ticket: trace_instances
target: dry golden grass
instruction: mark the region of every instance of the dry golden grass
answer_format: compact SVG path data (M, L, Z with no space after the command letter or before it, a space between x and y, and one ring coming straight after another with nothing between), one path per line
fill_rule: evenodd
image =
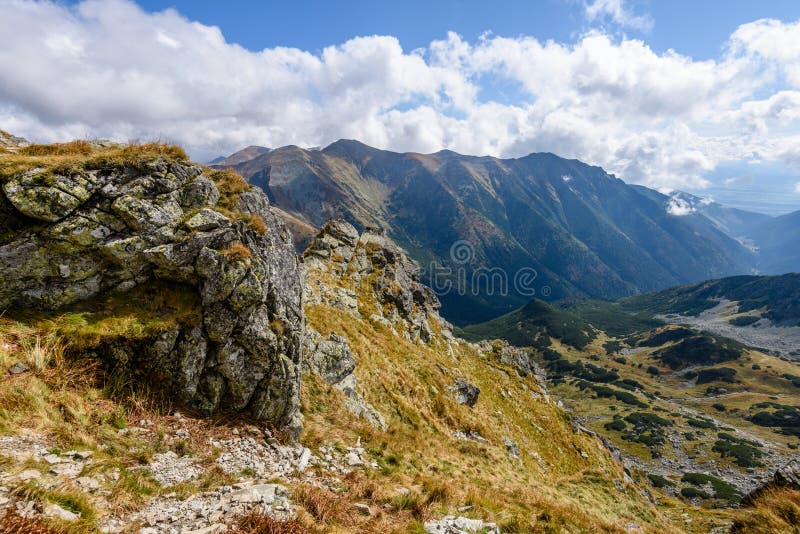
M314 486L307 484L302 484L295 487L292 492L292 500L300 506L318 522L323 524L338 523L347 523L351 520L352 513L348 508L346 502L335 495L327 489Z
M323 306L310 306L306 308L308 323L324 336L333 331L347 339L357 361L356 373L361 394L386 417L390 428L384 433L341 410L342 394L314 377L303 378L303 407L306 418L305 442L310 446L325 442L353 443L358 435L382 468L373 478L383 490L367 498L344 492L341 497L354 501L363 498L381 506L389 503L394 511L363 524L356 521L355 532L368 527L389 531L407 531L428 517L438 517L466 504L473 507L469 514L498 522L511 532L571 531L576 532L622 532L626 523L634 521L650 532L672 532L680 530L632 488L616 489L613 478L622 479L620 468L594 438L573 432L570 420L558 407L530 395L539 388L532 378L519 378L514 370L480 357L470 346L456 345L450 355L441 342L426 346L406 341L378 323L361 320L343 311ZM477 406L471 409L457 403L447 389L457 375L482 388ZM489 443L457 441L450 436L453 430L471 430L480 433ZM504 435L516 440L523 452L521 459L510 458L501 442ZM361 316L368 316L374 303L369 290L359 293ZM413 490L403 497L390 493L401 485ZM326 278L323 272L312 275Z
M228 247L220 251L228 258L233 261L244 261L252 257L252 251L246 246L239 242L235 242Z
M298 519L293 518L283 521L276 520L267 515L255 512L251 512L238 520L234 532L245 534L305 534L311 532L309 528Z
M250 189L250 184L240 175L232 169L216 169L205 167L204 174L210 178L216 185L221 195L217 209L220 209L223 213L235 215L238 213L237 206L238 195Z
M264 220L260 215L256 214L248 214L245 219L248 225L254 230L258 233L262 235L266 233L267 229L266 224Z
M33 169L41 169L42 173L63 174L73 174L92 169L108 170L125 166L138 168L150 162L160 159L187 162L188 158L183 149L177 146L158 142L139 144L115 145L104 147L85 141L72 141L74 142L43 145L36 144L21 148L17 152L0 154L0 182L22 172Z
M68 534L68 530L62 526L59 526L47 521L40 519L29 519L21 516L11 509L6 509L4 514L0 518L0 534Z
M773 489L765 492L756 498L750 507L746 507L737 513L739 517L735 520L731 530L731 534L761 534L784 533L800 533L800 491L789 489Z

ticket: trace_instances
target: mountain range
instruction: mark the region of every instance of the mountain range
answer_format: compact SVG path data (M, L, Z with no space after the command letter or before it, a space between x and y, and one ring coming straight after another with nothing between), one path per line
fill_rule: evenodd
M797 232L777 231L773 228L791 226L792 216L779 218L733 209L684 193L663 194L655 190L629 184L597 167L544 152L514 159L468 156L445 150L433 154L399 153L376 149L354 140L340 140L322 149L250 147L214 162L214 166L234 168L253 184L263 188L294 233L296 245L302 250L317 230L330 219L341 218L361 229L379 225L423 266L423 281L438 290L446 318L459 325L481 322L521 306L533 297L554 300L576 297L610 299L736 274L777 273L800 267L800 256L782 253L788 239L799 239ZM522 288L516 275L529 274Z

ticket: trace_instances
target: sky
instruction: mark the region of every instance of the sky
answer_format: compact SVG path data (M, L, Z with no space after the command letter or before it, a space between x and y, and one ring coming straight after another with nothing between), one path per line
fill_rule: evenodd
M800 3L793 1L520 0L481 2L460 0L384 2L347 1L326 2L103 0L66 1L0 0L0 86L0 128L39 142L84 138L109 138L121 141L158 139L183 144L191 156L203 162L253 144L273 147L285 145L324 146L340 138L352 138L386 150L429 152L448 149L468 154L519 157L532 152L549 152L601 166L625 180L668 191L681 189L737 207L776 214L800 209Z

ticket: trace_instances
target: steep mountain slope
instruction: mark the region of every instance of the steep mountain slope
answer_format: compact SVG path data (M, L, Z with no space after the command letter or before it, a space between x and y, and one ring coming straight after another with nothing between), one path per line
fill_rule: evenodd
M370 230L360 234L345 222L328 223L303 256L308 270L307 322L319 335L310 350L309 367L312 375L304 379L305 427L313 440L352 442L359 435L366 449L373 452L381 466L383 484L413 488L409 494L438 514L466 505L470 517L482 517L499 525L502 532L590 531L623 531L635 523L644 531L669 531L676 528L628 484L606 448L590 434L576 430L542 385L539 368L529 360L528 353L499 342L474 345L452 338L448 324L438 316L436 298L417 281L417 266L385 236ZM411 532L420 513L412 508L412 521L392 531ZM387 529L380 516L370 519L373 532ZM696 520L700 529L717 519L698 515ZM435 487L440 497L423 497ZM679 516L673 508L669 517Z
M547 154L535 154L517 159L463 156L446 150L435 154L401 154L375 149L357 142L342 140L320 150L304 150L294 146L276 149L234 165L250 182L265 189L273 203L291 215L318 227L337 216L361 227L380 226L426 268L422 279L440 291L446 317L460 325L496 316L528 301L533 294L549 299L577 296L612 298L723 275L748 272L751 259L748 251L705 219L670 216L665 207L597 167Z

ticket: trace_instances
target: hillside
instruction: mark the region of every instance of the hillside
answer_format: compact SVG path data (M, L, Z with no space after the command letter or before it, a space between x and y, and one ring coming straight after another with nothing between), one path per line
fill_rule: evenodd
M466 337L514 339L515 344L529 347L547 373L552 394L560 398L582 424L608 439L619 450L624 462L644 483L659 491L708 506L729 507L769 480L773 473L793 457L798 446L800 367L796 362L748 346L756 333L762 341L773 335L776 342L791 346L800 316L797 274L777 277L734 277L623 299L616 302L572 301L549 305L535 301L514 312L488 322L464 328L461 332ZM716 329L711 314L731 329ZM743 330L749 335L728 335Z
M450 291L440 291L445 316L460 325L486 320L519 307L536 295L551 300L573 297L615 298L684 283L750 271L752 261L751 252L703 217L680 217L669 214L663 205L599 168L548 154L534 154L516 159L465 156L448 151L428 155L377 150L357 142L341 140L321 150L306 150L292 146L269 150L260 155L237 153L217 166L232 166L253 184L263 188L275 206L316 228L332 218L342 218L359 227L380 226L426 268L423 278L427 283ZM501 269L503 281L487 275L487 269Z

